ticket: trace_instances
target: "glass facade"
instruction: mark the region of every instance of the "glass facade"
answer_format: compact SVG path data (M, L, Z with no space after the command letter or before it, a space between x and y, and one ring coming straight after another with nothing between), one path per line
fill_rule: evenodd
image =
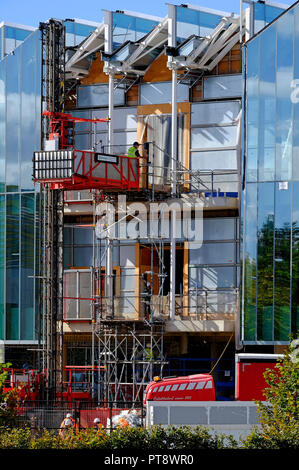
M298 76L299 32L299 5L297 4L247 43L246 50L245 98L246 102L245 135L245 156L244 160L245 186L242 211L243 233L242 255L243 261L242 271L243 277L242 288L241 341L245 344L271 344L288 343L292 332L296 332L299 328L298 301L298 195L299 178L298 139L299 113L296 95L296 80ZM265 6L258 4L257 8Z
M283 13L284 9L275 6L269 5L262 3L255 3L253 4L254 14L254 34L258 33L263 28L274 20L282 13Z
M32 28L28 29L19 27L16 25L5 24L4 22L0 24L0 60L8 54L15 50L28 36L32 34L33 30Z
M221 15L211 13L203 11L195 10L188 8L185 6L176 6L177 18L177 41L181 42L193 35L204 37L208 35L212 32L222 19Z
M67 20L64 23L66 30L66 46L69 47L75 46L79 44L87 37L97 28L97 24L85 24L80 22Z
M113 40L113 48L115 49L127 41L131 41L134 42L139 40L151 31L159 22L152 19L142 18L129 15L118 12L113 12Z
M40 36L38 31L31 33L13 53L3 58L0 62L0 209L1 213L0 230L0 338L9 341L33 341L37 339L37 332L35 290L37 231L36 219L38 200L38 194L33 185L32 178L32 159L33 151L40 148Z

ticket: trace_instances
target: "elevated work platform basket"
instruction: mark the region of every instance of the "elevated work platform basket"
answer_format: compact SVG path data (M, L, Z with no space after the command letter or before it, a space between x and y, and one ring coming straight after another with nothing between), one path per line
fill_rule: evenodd
M43 184L49 183L52 189L78 190L89 189L139 190L139 164L138 159L122 155L118 156L94 152L86 150L80 150L64 149L66 150L40 151L34 152L33 161L33 181Z

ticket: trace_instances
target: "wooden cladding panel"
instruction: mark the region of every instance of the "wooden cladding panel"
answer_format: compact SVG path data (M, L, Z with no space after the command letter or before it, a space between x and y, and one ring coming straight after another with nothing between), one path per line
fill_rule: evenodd
M103 72L103 68L104 64L99 53L97 53L97 55L96 60L93 61L90 69L88 77L82 79L81 82L82 85L89 85L99 83L108 83L109 79L108 75Z
M172 79L172 72L167 67L167 56L163 54L162 54L152 63L143 77L143 82L156 82L171 81Z

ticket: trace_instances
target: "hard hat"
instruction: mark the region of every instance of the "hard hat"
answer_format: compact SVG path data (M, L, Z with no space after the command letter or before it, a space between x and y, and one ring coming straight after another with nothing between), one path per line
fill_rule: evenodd
M99 418L95 418L94 420L94 424L96 424L100 423L100 419Z
M71 418L72 416L69 412L66 416L66 418Z

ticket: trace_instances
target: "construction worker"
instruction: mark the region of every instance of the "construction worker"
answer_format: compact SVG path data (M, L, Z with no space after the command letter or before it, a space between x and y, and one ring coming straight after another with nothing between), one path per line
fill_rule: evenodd
M61 423L59 431L59 436L62 438L64 438L67 430L74 429L75 427L75 421L70 413L68 413Z
M104 427L99 418L95 418L93 424L94 422L94 429L100 433L103 431Z
M132 147L129 148L128 153L128 157L133 158L139 158L140 156L138 149L138 147L141 145L137 142L134 142Z

